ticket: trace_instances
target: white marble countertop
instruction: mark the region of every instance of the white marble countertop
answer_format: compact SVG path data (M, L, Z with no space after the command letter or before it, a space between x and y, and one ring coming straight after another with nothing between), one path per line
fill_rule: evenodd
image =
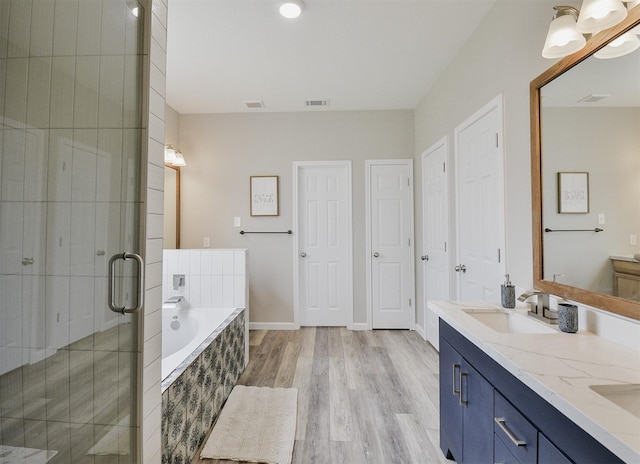
M497 332L467 314L463 309L501 308L496 305L447 301L432 301L427 305L441 318L530 388L619 457L626 462L640 462L640 419L590 389L589 385L640 384L640 353L585 331L569 334L560 332L551 334L518 334Z

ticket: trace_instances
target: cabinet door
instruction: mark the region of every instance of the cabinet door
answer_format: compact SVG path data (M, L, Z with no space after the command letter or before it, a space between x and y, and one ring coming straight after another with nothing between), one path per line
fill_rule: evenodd
M571 464L572 462L560 451L540 432L538 435L538 463L543 464Z
M460 376L462 364L462 358L458 352L452 348L442 337L440 341L439 364L440 386L440 447L444 455L449 459L454 458L457 462L462 462L462 410L460 402Z
M494 462L493 447L493 419L494 399L493 386L469 364L463 360L460 378L460 393L463 406L463 446L462 459L458 462L464 462L477 464Z

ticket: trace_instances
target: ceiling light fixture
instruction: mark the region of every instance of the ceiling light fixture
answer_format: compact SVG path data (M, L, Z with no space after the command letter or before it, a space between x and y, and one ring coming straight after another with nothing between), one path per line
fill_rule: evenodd
M580 11L573 7L567 6L553 6L556 11L550 26L542 53L543 57L552 59L561 58L576 52L585 46L586 42L585 35L596 33L614 26L626 18L628 9L632 9L640 3L638 0L628 1L626 8L622 0L583 0L582 7ZM624 55L640 47L640 41L634 33L630 32L621 37L619 42L615 41L596 54L599 58L611 58ZM637 40L639 45L635 46Z
M640 40L636 34L632 31L630 31L617 38L601 49L594 54L595 57L601 59L607 59L620 57L632 52L639 48L640 48Z
M280 5L279 11L282 16L289 19L294 19L299 17L304 7L303 0L287 0Z

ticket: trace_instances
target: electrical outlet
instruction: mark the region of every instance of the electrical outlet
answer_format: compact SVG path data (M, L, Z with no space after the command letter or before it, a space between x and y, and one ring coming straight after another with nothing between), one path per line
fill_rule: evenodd
M241 227L241 217L234 217L234 227Z
M635 234L630 234L629 239L629 245L634 246L638 245L637 244L637 235Z
M203 240L203 247L206 248L210 248L210 237L204 237Z
M604 225L605 223L605 215L604 213L600 213L599 215L598 213L598 224L600 225Z

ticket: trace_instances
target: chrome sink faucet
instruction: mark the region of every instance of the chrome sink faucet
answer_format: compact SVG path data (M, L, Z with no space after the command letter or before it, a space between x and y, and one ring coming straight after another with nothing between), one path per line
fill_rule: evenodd
M532 291L528 291L522 294L518 298L519 301L523 302L536 295L536 302L528 302L530 308L528 312L528 315L550 324L558 324L558 319L557 312L550 309L549 304L549 294L544 292L534 290Z

